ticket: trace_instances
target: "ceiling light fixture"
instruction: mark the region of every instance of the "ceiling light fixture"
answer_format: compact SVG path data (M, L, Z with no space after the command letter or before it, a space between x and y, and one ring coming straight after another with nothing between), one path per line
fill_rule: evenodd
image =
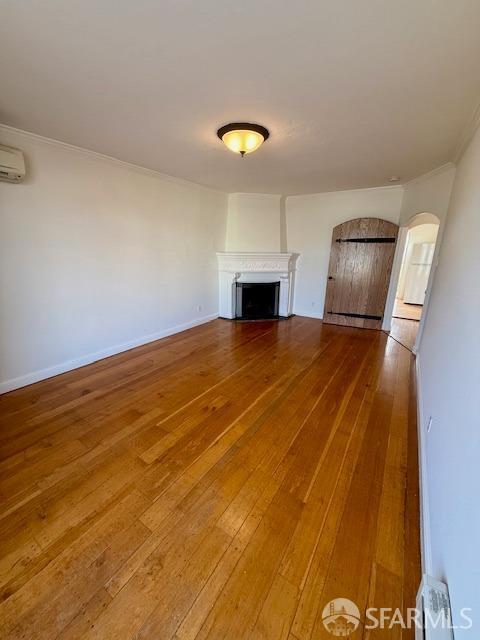
M393 183L393 182L397 182L401 179L397 176L391 176L388 180Z
M261 125L249 123L230 123L217 130L217 135L226 146L230 150L235 153L239 153L242 157L246 154L251 153L259 148L269 137L269 131Z

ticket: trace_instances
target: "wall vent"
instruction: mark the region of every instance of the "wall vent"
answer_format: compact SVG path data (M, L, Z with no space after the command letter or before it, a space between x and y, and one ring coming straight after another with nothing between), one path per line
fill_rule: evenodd
M416 628L415 640L454 640L451 611L447 585L425 574L424 575L420 587L417 594L417 610L421 612L422 622L421 626Z

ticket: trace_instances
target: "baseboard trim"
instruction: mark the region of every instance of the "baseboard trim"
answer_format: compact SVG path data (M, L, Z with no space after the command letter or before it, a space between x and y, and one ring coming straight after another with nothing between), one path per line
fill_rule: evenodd
M176 326L161 330L153 334L148 335L83 356L46 368L5 381L0 383L0 395L29 385L84 366L105 358L124 352L136 347L141 346L208 322L218 318L218 314L211 314Z
M297 310L295 309L293 313L298 316L305 317L309 317L311 318L323 320L323 314L317 312L311 311Z
M420 508L420 525L422 572L432 576L432 565L430 515L429 508L428 481L426 443L426 425L424 420L423 411L420 365L420 355L417 354L415 360L416 395L417 407L418 454L419 468L419 486Z

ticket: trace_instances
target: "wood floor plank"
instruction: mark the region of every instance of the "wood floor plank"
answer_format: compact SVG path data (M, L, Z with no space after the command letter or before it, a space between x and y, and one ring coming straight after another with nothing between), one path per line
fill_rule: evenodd
M325 515L315 550L310 559L308 571L304 578L299 602L291 630L298 640L305 640L311 638L317 618L318 612L326 603L324 599L324 589L333 555L333 550L338 536L350 489L354 481L355 473L369 425L371 413L374 406L378 383L382 373L383 352L375 353L374 364L368 376L365 380L366 390L356 420L350 443L344 457L343 462L338 469L337 485L325 510ZM341 597L339 593L335 596Z
M281 491L270 505L220 595L196 637L199 639L208 638L232 637L249 638L259 613L273 581L281 558L300 515L302 506L299 500Z
M224 554L196 599L177 631L175 637L184 640L193 640L201 628L224 586L230 576L262 519L269 502L267 498L258 502L247 517L229 547Z
M134 521L145 507L144 498L136 491L128 494L106 513L100 521L69 546L20 589L0 605L0 617L2 617L4 638L16 638L25 633L31 637L45 637L48 632L44 627L51 628L51 633L60 631L58 627L62 620L69 622L67 612L81 607L82 601L68 585L74 585L75 590L90 593L91 586L90 581L95 574L91 569L93 564L111 543L112 536L127 523ZM53 610L58 611L59 617L51 614Z
M323 591L323 600L325 604L337 597L346 597L357 604L363 622L368 597L370 573L375 550L377 523L385 463L385 455L388 439L388 425L391 419L393 399L390 386L381 378L380 388L376 393L365 438L363 442L341 523L332 552L329 568ZM321 612L319 610L312 635L320 638L328 636L321 619Z
M3 637L9 640L138 639L206 639L305 640L326 637L321 618L322 607L333 597L351 597L364 612L366 606L412 606L419 579L418 475L413 354L381 332L339 327L308 318L293 318L286 322L236 323L218 320L0 397L0 615Z

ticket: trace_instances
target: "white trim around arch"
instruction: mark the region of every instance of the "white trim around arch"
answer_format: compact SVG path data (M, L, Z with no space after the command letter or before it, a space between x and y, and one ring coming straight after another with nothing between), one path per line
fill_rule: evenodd
M419 212L411 217L406 224L400 227L394 259L384 316L382 330L389 332L391 328L391 323L395 301L406 244L409 229L416 226L413 222L421 218L425 217L425 221L419 222L421 224L434 222L439 225L431 271L429 276L422 313L415 343L412 349L412 353L416 354L420 345L429 303L431 291L438 262L439 251L443 232L443 225L439 217L429 212Z

